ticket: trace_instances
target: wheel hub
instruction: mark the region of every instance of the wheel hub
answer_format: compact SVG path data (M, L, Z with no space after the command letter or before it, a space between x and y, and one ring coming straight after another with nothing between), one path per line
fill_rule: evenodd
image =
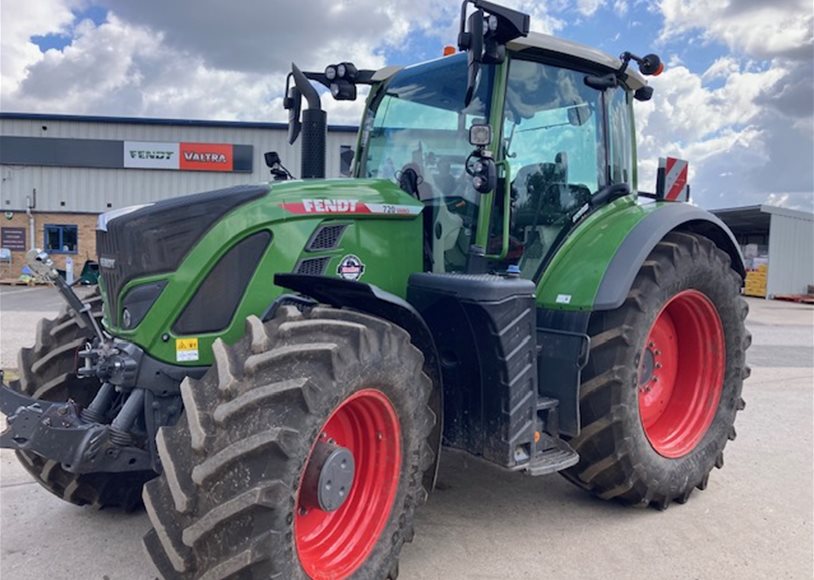
M354 393L340 403L327 419L312 445L301 476L293 521L296 550L305 573L314 580L332 580L352 576L371 554L390 518L399 485L402 464L400 423L394 406L383 392L374 388L365 388Z
M679 458L691 452L705 435L716 413L722 390L726 358L723 326L714 304L700 290L683 290L668 300L656 317L646 339L639 364L638 377L638 392L639 414L644 431L652 447L661 455L668 458Z
M337 445L332 441L319 440L316 444L305 472L303 482L301 507L306 510L316 508L326 512L333 512L340 508L348 498L353 483L355 471L355 463L351 451L346 448Z

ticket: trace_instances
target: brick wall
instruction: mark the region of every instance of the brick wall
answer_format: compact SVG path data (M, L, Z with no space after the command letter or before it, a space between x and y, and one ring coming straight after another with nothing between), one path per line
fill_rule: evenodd
M78 276L85 261L89 259L96 260L96 250L95 231L97 214L59 213L51 213L33 212L35 235L34 241L35 247L42 248L45 242L44 235L44 228L45 224L54 225L77 225L78 240L76 253L63 253L51 252L50 254L59 269L65 269L65 260L69 257L74 261L74 276ZM0 215L0 227L25 228L26 252L30 245L29 218L25 212L14 212L10 219L6 216ZM10 268L6 262L0 263L0 279L18 278L24 263L25 251L12 251L12 262Z

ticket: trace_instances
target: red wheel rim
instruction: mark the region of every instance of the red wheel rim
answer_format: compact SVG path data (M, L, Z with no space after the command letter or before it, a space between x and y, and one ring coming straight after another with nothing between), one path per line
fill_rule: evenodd
M298 492L294 524L296 548L302 567L312 579L344 578L355 572L371 553L387 522L397 493L401 464L400 424L392 404L380 390L365 389L355 393L343 402L328 418L319 436L351 451L356 466L353 484L346 501L336 511L326 512L316 508L305 509Z
M696 290L685 290L672 297L662 308L649 332L642 352L639 370L638 402L641 421L646 435L652 447L661 455L668 458L679 458L691 452L705 435L715 416L722 391L726 356L723 327L715 306L705 295Z

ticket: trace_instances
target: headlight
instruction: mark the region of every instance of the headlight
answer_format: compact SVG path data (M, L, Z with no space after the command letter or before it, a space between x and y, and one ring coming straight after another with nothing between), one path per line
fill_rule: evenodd
M136 327L141 322L161 293L167 282L162 280L157 282L148 283L136 286L132 288L127 292L122 301L122 306L121 325L123 329L131 329Z

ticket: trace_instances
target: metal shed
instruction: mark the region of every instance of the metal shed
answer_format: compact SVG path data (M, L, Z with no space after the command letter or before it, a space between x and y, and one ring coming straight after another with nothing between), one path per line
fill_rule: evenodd
M784 294L807 294L809 285L814 285L814 213L768 205L757 205L735 208L712 210L716 215L729 226L743 248L748 244L756 244L765 250L768 256L768 276L766 289L768 298Z

